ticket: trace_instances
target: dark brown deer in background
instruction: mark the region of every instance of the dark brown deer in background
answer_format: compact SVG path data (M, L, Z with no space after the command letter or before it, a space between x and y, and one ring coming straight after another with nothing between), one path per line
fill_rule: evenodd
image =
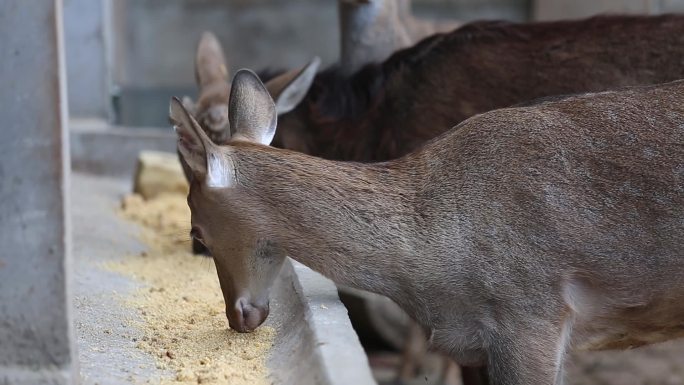
M531 23L479 22L468 24L448 34L439 34L424 40L412 47L399 51L382 63L368 65L349 77L342 75L339 68L333 67L317 75L310 90L297 108L281 117L274 145L330 159L362 161L370 161L394 159L409 152L472 115L546 96L605 90L619 87L664 82L684 78L684 15L660 16L605 16L576 21Z
M463 364L487 364L493 385L562 384L565 355L575 347L590 349L624 349L684 336L684 151L684 82L562 98L556 101L498 110L473 117L409 155L389 162L370 164L330 161L268 146L275 134L277 117L275 105L260 80L251 71L239 71L233 81L229 108L231 139L225 147L214 144L177 100L172 101L170 114L179 135L179 150L193 173L189 196L194 236L206 245L214 257L231 327L242 332L256 329L268 315L268 288L288 255L340 283L388 296L425 328L433 345Z

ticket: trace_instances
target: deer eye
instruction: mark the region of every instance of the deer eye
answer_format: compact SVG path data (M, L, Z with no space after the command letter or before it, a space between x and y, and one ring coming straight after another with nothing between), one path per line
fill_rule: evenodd
M202 237L201 231L196 227L192 227L190 234L191 238L192 238L204 244L204 241Z

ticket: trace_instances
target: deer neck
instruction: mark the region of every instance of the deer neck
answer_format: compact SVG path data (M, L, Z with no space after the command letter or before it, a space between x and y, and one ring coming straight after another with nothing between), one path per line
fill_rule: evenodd
M416 231L415 201L419 182L408 177L403 161L378 164L345 163L323 160L288 151L242 144L235 159L239 187L251 210L249 214L258 230L271 237L293 258L339 283L388 296L405 307L416 308L416 287L420 279L418 251L422 245Z

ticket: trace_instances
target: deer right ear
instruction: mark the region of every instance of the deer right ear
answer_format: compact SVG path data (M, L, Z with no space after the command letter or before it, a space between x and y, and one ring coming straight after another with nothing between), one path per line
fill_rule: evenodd
M195 61L196 80L199 85L204 85L220 79L228 80L228 70L225 57L220 43L217 37L209 31L204 31L198 44Z
M237 72L232 82L229 106L229 123L232 139L244 140L269 146L274 136L277 122L276 108L273 100L263 84L255 73L249 70L243 69Z
M169 117L170 121L173 125L178 137L177 148L183 160L190 168L194 174L203 176L207 174L206 159L206 151L205 140L209 140L204 133L199 125L186 109L181 101L177 98L173 97L170 103Z
M320 58L314 57L307 65L300 69L289 71L282 74L268 81L265 86L274 100L275 101L277 113L281 115L291 111L302 101L307 94L313 82L320 64Z

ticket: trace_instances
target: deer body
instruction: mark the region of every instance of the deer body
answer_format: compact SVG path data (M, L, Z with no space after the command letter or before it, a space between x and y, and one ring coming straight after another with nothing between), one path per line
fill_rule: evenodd
M195 173L189 196L193 226L215 258L231 324L248 329L259 325L269 278L287 254L339 283L382 294L394 300L428 331L433 345L463 364L487 363L493 384L561 384L564 355L574 346L596 349L631 347L684 336L684 166L684 82L570 97L558 101L494 111L474 117L408 155L393 161L374 164L336 162L265 146L275 134L275 108L255 76L243 71L236 76L231 97L231 127L236 127L228 146L213 146L189 115L171 109L179 131L181 152ZM264 261L273 266L270 272L263 269Z
M582 311L588 319L576 320L576 330L588 329L588 348L627 348L660 341L669 327L684 337L684 285L675 286L684 280L684 177L683 128L672 129L670 137L646 137L632 131L634 123L618 118L611 131L587 137L589 131L599 131L597 117L619 116L620 111L600 113L575 121L579 133L570 128L556 136L548 130L554 120L570 118L561 111L504 111L482 117L436 141L419 153L389 164L366 165L330 162L245 144L235 144L234 164L245 176L234 199L259 211L242 214L255 218L271 212L281 214L280 221L270 216L258 231L282 246L287 254L340 283L389 296L423 325L431 325L433 342L451 351L461 363L473 363L469 357L453 350L454 333L483 328L498 328L497 319L510 310L512 316L555 320L566 311ZM679 190L667 190L668 182L659 173L679 169ZM652 151L668 157L680 154L677 163L654 165ZM629 315L629 323L654 325L652 330L614 325ZM461 346L485 344L475 336L465 336ZM678 122L684 125L684 108L679 108ZM650 228L638 228L637 220L647 221ZM640 145L636 156L629 142ZM606 194L584 194L597 188ZM629 224L629 229L617 230L622 224ZM443 315L434 309L447 308Z

